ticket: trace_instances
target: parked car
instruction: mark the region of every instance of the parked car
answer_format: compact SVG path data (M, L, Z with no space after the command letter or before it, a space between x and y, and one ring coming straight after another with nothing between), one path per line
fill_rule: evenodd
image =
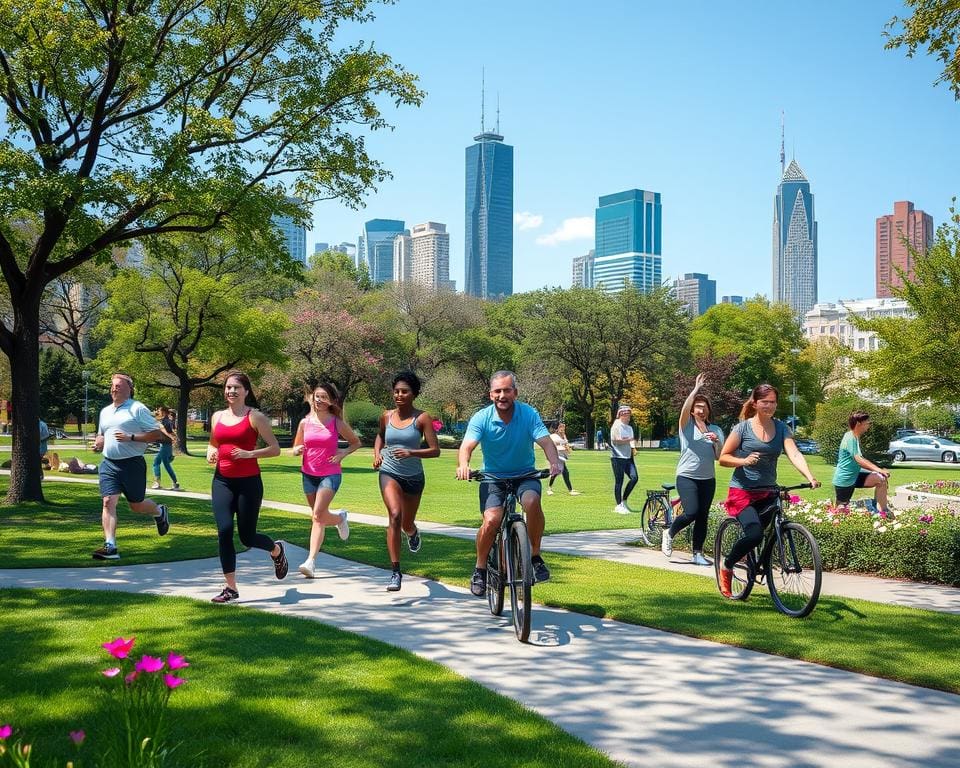
M949 463L955 463L960 455L960 444L951 440L928 435L915 434L893 441L889 444L888 452L895 461L916 460L941 461Z
M820 450L819 444L814 440L806 438L796 438L795 442L799 451L803 454L818 454Z

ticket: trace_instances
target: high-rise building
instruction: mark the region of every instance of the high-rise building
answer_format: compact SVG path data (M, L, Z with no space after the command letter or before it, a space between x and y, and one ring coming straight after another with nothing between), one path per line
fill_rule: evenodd
M330 249L329 243L325 242L315 242L314 255L323 253Z
M282 234L285 240L287 251L292 259L304 265L307 263L306 250L306 227L296 223L290 216L276 216L273 220L274 224ZM287 202L302 206L302 201L296 198L288 197Z
M393 280L393 242L395 237L404 232L405 223L401 220L373 219L365 223L363 232L358 243L358 251L362 251L362 256L366 261L371 281L375 283L384 283Z
M721 303L726 304L731 304L737 306L742 306L744 303L744 297L739 295L726 295L721 297Z
M804 315L817 301L817 223L814 216L814 198L810 190L810 184L795 159L791 161L782 175L775 199L773 227L773 265L772 299L776 302L788 304L800 323Z
M648 292L660 287L662 281L661 270L661 194L632 188L623 192L600 197L595 216L595 258L593 266L593 285L607 292L620 292L628 281L642 291Z
M902 287L903 280L896 270L898 266L910 280L914 277L914 255L924 255L933 242L934 229L932 216L920 210L915 210L912 202L900 201L894 203L894 213L876 218L876 294L878 298L888 298L893 296L891 287Z
M407 282L411 280L412 245L410 232L406 230L403 233L396 235L393 241L393 271L392 273L394 282Z
M496 132L484 131L474 138L475 143L466 148L465 201L465 290L468 294L487 299L497 299L512 295L513 289L513 147L503 143L503 136Z
M574 257L572 261L572 287L593 288L593 277L595 254L595 250L591 249L588 253L581 256Z
M709 279L708 275L701 273L687 273L675 280L672 288L675 298L686 306L687 311L691 318L697 317L716 304L716 281Z
M411 247L411 258L409 262L409 279L413 282L426 286L434 290L454 290L456 284L449 279L449 235L444 224L433 222L427 222L413 226L409 239Z

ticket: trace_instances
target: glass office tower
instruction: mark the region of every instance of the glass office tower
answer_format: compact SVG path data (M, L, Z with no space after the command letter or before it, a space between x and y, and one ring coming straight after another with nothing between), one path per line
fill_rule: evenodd
M634 189L600 197L595 216L595 257L593 267L593 286L608 292L620 292L628 281L645 293L659 288L662 282L662 260L661 247L662 217L660 193Z
M465 290L468 294L487 299L497 299L512 295L513 289L513 147L503 143L503 136L493 132L484 132L474 138L475 143L466 148L465 273Z

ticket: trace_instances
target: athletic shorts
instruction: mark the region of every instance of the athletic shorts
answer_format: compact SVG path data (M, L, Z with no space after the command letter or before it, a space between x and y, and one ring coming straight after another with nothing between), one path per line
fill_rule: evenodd
M98 469L100 496L104 497L118 495L123 495L130 503L138 503L144 501L146 488L146 461L141 455L124 459L116 459L102 458Z
M340 473L323 476L317 476L301 472L302 478L302 487L305 494L314 494L318 493L320 489L327 489L336 493L340 486L342 481L342 474Z
M866 481L870 474L869 472L860 472L855 480L853 485L844 487L834 486L836 500L838 504L847 504L851 499L855 489L865 487Z
M382 491L389 480L395 481L400 487L402 492L407 495L419 496L423 493L425 486L425 477L422 473L417 475L409 476L404 476L381 470L379 471L379 484Z
M492 481L481 481L479 489L480 512L482 513L488 509L503 507L507 493L507 489L499 483ZM526 493L535 493L539 498L542 494L542 485L539 479L526 479L519 484L517 495L518 500L522 499Z

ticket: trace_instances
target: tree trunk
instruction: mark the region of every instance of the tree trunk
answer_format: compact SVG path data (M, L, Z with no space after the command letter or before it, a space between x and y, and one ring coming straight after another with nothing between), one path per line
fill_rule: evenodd
M189 405L192 388L190 383L181 379L178 395L176 433L177 447L180 452L186 455L190 455L187 446L187 426Z
M39 447L39 342L39 302L25 306L22 300L13 304L14 320L12 353L9 357L12 385L12 399L14 406L12 417L12 433L11 474L6 503L17 504L26 501L44 502Z

